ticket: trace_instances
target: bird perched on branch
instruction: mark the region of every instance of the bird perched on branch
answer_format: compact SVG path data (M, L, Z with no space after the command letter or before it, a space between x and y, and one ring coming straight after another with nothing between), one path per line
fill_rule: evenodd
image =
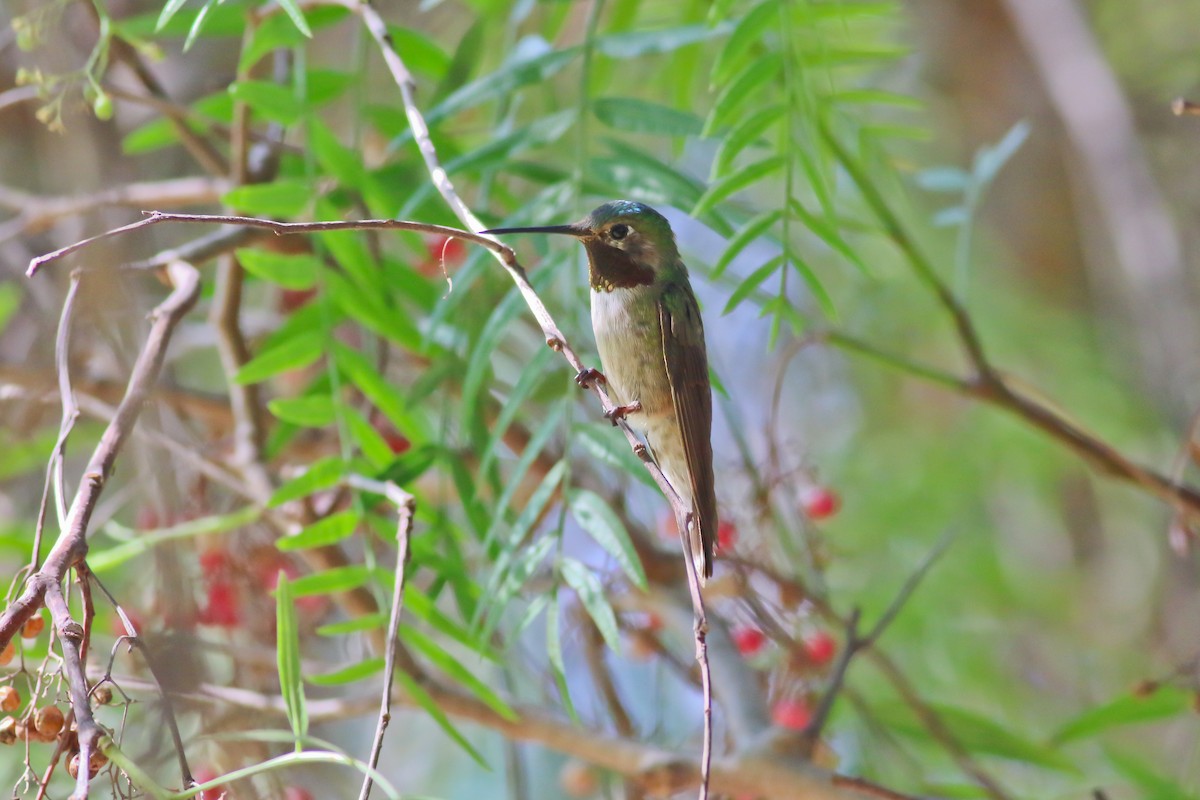
M605 203L578 222L564 225L492 229L483 233L549 233L570 235L580 240L588 253L592 322L603 371L585 370L576 378L583 386L596 379L607 384L617 404L609 418L623 417L645 440L668 482L690 511L687 539L700 581L712 575L717 519L711 448L712 400L701 315L669 223L660 213L645 204L625 200Z

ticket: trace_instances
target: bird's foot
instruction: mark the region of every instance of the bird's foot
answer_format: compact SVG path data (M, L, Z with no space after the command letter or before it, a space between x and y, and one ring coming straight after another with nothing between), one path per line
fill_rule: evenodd
M585 389L588 388L595 382L607 384L607 379L599 370L592 368L584 368L579 371L575 377L576 383Z
M605 412L604 416L609 419L613 426L617 425L619 420L625 419L629 414L642 411L642 406L640 401L635 401L629 404L616 406L610 410Z

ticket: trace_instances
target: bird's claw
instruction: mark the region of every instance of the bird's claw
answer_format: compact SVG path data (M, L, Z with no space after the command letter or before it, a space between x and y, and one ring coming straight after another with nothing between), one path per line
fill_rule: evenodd
M641 412L642 408L640 401L635 401L629 404L616 406L608 411L604 412L604 416L609 419L613 426L617 425L619 420L625 419L631 413Z
M595 381L606 385L607 379L599 370L592 368L584 368L579 371L575 377L576 383L584 388L589 388Z

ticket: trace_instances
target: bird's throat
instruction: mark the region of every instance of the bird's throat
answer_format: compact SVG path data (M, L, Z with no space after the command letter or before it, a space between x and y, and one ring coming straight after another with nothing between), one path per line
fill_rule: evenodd
M638 263L622 250L600 242L586 242L589 260L589 273L591 288L596 291L610 292L618 288L628 288L652 284L654 279L654 270L648 266Z

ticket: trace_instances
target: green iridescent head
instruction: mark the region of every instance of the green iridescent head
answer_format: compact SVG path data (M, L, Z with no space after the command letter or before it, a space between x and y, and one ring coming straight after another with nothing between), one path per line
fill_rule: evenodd
M581 240L588 252L593 274L593 286L597 284L597 274L622 273L613 279L616 286L650 282L661 270L682 269L673 232L666 218L652 207L636 201L620 200L604 203L575 224L487 230L482 233L554 233L571 235Z

